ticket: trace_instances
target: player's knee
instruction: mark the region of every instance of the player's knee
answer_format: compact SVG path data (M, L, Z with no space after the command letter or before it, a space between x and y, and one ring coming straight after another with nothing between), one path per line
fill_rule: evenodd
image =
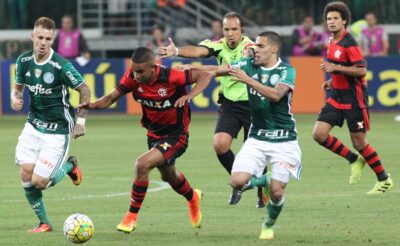
M21 178L23 182L27 182L31 181L32 177L32 170L24 169L22 168L20 172Z
M279 189L272 189L270 192L270 199L275 203L277 203L283 199L283 198L284 193L283 190Z
M241 189L247 182L248 181L244 179L239 177L232 177L231 182L231 184L232 188L237 189Z
M43 190L47 188L49 181L48 179L33 178L31 182L33 187L34 186L37 189Z
M315 131L312 134L313 138L317 143L321 144L325 141L328 136L327 135L322 133L323 132Z
M223 140L214 138L214 149L217 155L221 155L224 154L229 151L230 147L229 143Z
M149 167L145 160L141 159L143 158L138 158L136 161L135 166L136 172L138 176L147 175L149 171Z

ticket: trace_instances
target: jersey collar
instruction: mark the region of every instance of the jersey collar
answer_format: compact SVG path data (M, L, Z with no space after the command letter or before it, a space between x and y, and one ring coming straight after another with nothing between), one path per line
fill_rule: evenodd
M268 68L261 66L260 66L262 70L269 71L273 70L274 69L279 66L282 61L278 56L278 60L276 64L272 67Z
M44 61L40 63L37 62L35 56L35 54L33 54L35 64L38 65L43 65L50 61L53 55L54 51L55 50L51 49L49 57Z

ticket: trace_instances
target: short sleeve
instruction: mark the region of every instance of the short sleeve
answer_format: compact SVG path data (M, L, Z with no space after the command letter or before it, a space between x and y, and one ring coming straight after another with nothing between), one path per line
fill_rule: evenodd
M207 57L215 56L216 58L223 48L223 44L221 40L216 41L212 41L207 39L202 41L199 44L199 46L207 48L209 51L209 53Z
M185 86L193 83L193 81L190 70L186 70L182 71L174 69L170 69L169 78L169 82L178 86Z
M68 62L62 67L61 74L62 79L65 84L73 89L75 89L85 82L82 76L74 67L70 62Z
M126 94L132 91L136 83L133 77L133 74L131 68L129 68L124 74L120 80L118 86L117 84L116 88L121 94Z
M294 86L296 73L294 68L290 66L289 66L285 69L281 70L280 76L280 80L277 82L287 85L292 91L294 90Z
M15 78L15 82L17 85L21 85L24 84L24 80L22 76L23 76L22 68L21 63L21 57L20 55L17 59L16 63Z
M351 64L358 67L366 67L366 62L360 48L356 45L357 46L351 46L347 48L347 50L348 58Z

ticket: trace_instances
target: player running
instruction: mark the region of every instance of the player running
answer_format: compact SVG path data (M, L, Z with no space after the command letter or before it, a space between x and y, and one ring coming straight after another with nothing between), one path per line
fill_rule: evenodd
M239 132L243 127L244 139L246 141L250 125L250 118L249 105L246 85L234 81L228 76L218 78L221 84L221 89L218 102L222 104L218 111L218 118L215 131L214 140L214 149L221 164L230 175L235 157L231 149L233 139L237 137ZM188 58L210 57L214 56L219 65L228 64L237 61L248 54L254 46L254 42L247 37L243 35L244 31L243 22L239 14L234 12L229 12L224 16L223 23L223 30L224 38L216 41L206 40L202 41L198 46L188 46L177 48L170 38L169 46L158 48L158 52L162 58L166 57L177 56ZM243 191L234 189L229 199L228 203L233 205L239 202ZM258 198L257 207L261 208L265 206L266 198L263 194L260 187L257 193Z
M333 2L326 5L324 12L324 16L328 29L333 34L328 48L327 61L321 61L321 68L324 72L331 73L331 79L324 83L324 88L332 91L326 104L322 109L314 128L313 134L314 140L324 147L348 160L351 168L350 184L355 184L359 182L362 169L366 163L370 166L377 176L378 181L373 188L367 194L381 194L390 190L393 186L393 182L385 170L376 151L368 142L366 138L366 132L370 129L370 125L368 107L368 96L365 76L367 71L366 67L366 63L361 51L353 37L345 30L351 18L351 14L347 6L341 2ZM346 120L350 133L351 140L354 148L359 152L362 157L353 152L338 139L330 134L330 132L334 126L343 126L344 120Z
M242 59L229 65L220 66L214 73L218 76L229 74L232 80L247 85L251 117L251 125L248 139L246 140L235 159L232 170L231 184L234 189L241 189L247 186L254 176L261 177L267 163L270 163L271 176L270 180L265 180L266 191L270 198L267 207L267 214L261 230L260 239L274 239L274 227L277 219L282 210L284 203L284 193L290 176L300 180L301 170L301 151L298 144L295 120L291 111L292 94L294 90L295 72L294 68L280 59L278 55L282 44L280 36L274 32L262 32L256 39L255 57Z
M16 74L15 85L11 94L11 106L13 110L20 111L23 107L23 92L25 85L28 89L30 99L29 112L27 121L16 146L16 162L20 169L20 174L27 199L39 220L39 225L28 232L36 233L52 231L52 227L46 211L41 191L55 185L63 179L68 174L76 186L82 182L82 174L77 164L76 158L71 156L67 159L70 142L70 133L75 139L85 134L85 118L87 114L87 110L78 111L78 118L75 124L75 113L69 101L68 87L78 91L80 95L80 103L90 102L90 91L83 78L75 69L71 63L52 50L51 46L54 40L55 24L51 18L41 17L35 21L31 38L33 45L33 50L25 53L18 57L16 64Z
M154 64L155 57L151 50L141 47L133 53L130 67L126 72L115 89L109 94L92 103L81 104L78 108L87 109L103 109L108 107L125 94L131 93L136 101L141 104L143 115L141 123L147 129L148 145L149 150L141 155L136 161L135 179L132 186L130 207L122 221L116 228L120 231L130 233L137 227L138 214L144 200L149 183L149 174L153 168L158 168L163 181L168 182L177 193L185 197L188 202L191 223L193 227L200 228L202 217L200 209L200 201L202 197L202 192L191 187L183 174L176 169L175 160L184 153L188 145L188 129L190 121L190 108L187 102L197 95L207 87L211 79L211 75L205 72L195 71L180 71ZM196 84L187 95L185 86L196 82Z

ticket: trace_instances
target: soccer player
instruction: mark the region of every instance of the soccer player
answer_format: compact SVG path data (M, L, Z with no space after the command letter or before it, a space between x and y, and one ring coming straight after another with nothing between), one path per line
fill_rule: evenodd
M244 143L236 157L232 169L231 184L234 189L242 189L254 180L253 176L260 177L268 162L270 163L271 177L264 181L269 198L266 217L261 230L260 239L274 239L274 225L284 205L284 192L291 176L299 180L301 173L301 151L298 144L295 120L291 111L292 94L294 90L295 72L294 68L280 59L279 54L282 43L280 36L274 32L269 31L258 34L255 45L255 58L244 58L230 65L219 66L214 73L218 76L229 74L232 80L247 85L251 117L251 125L248 139Z
M368 107L368 96L365 78L367 70L365 60L355 40L346 30L351 18L351 14L347 6L341 2L332 2L327 4L324 10L324 18L327 24L329 31L333 34L328 48L327 61L322 61L320 66L323 71L331 74L331 79L324 83L324 88L332 90L326 104L322 109L314 128L313 134L314 140L324 147L348 160L351 168L350 184L355 184L359 182L361 175L361 171L365 164L365 162L370 166L377 176L378 181L373 188L367 194L380 194L390 190L393 186L393 182L386 172L376 151L368 142L366 138L366 132L370 129L370 125ZM354 153L337 138L331 135L330 132L334 126L342 126L346 119L353 147L360 153L361 157Z
M88 111L83 109L78 112L78 117L75 124L75 113L69 101L68 87L80 92L80 103L89 102L91 93L84 80L69 61L65 59L51 49L55 33L55 24L52 19L45 17L40 17L35 22L31 38L34 49L19 56L16 63L16 79L11 95L11 106L13 110L20 111L23 107L23 92L25 85L28 89L30 99L28 119L16 145L16 163L20 168L20 174L27 199L39 220L39 225L28 232L38 233L52 231L52 227L46 211L41 191L57 184L67 175L72 179L73 184L78 185L82 182L82 174L77 164L76 158L71 156L67 159L70 142L70 133L75 139L85 134L85 118Z
M247 137L250 124L250 116L248 98L246 85L231 80L230 76L220 77L221 87L221 91L219 95L219 102L221 105L218 111L218 118L215 131L214 140L214 149L221 164L230 175L235 156L231 149L231 145L234 138L236 138L239 132L243 127L244 141ZM178 56L188 58L210 57L215 56L219 65L228 64L238 60L246 55L250 52L250 48L254 47L254 42L247 37L243 35L244 31L242 19L238 13L230 12L224 16L223 23L223 32L224 38L216 41L206 40L202 41L198 46L188 46L177 48L171 39L169 46L158 48L158 53L163 57ZM242 194L242 190L233 190L232 194L229 199L229 204L233 205L239 202ZM262 193L262 189L258 188L258 198L257 207L265 207L265 198Z
M141 104L143 113L142 124L147 130L148 144L149 150L137 158L136 163L135 179L132 186L130 207L122 221L116 228L120 231L130 233L137 227L138 214L144 200L149 183L149 174L153 168L158 168L162 179L170 184L175 191L187 199L192 227L200 228L202 218L200 207L200 201L202 197L202 192L191 187L183 174L176 169L175 160L184 153L188 145L188 128L190 121L190 109L187 102L206 88L211 80L211 75L205 72L197 71L181 71L154 64L156 58L149 48L140 47L133 53L130 67L126 72L115 89L109 94L92 103L81 104L78 108L93 109L103 109L108 107L124 94L131 93L136 101ZM197 82L190 92L186 94L185 86Z

